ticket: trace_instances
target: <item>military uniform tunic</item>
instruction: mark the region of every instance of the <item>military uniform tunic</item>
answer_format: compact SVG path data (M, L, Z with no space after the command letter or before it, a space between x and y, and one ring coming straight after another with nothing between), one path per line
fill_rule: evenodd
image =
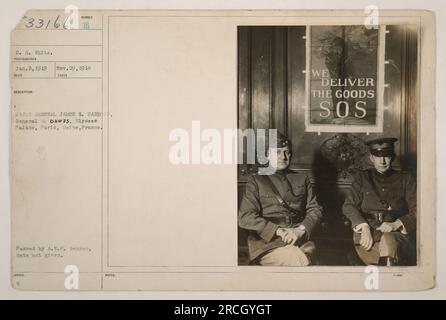
M304 226L306 231L307 241L312 231L319 224L322 216L322 207L318 204L314 189L307 174L301 173L294 173L290 171L277 172L269 177L279 192L281 196L289 206L296 210L301 218L290 218L290 211L280 204L267 180L266 176L258 175L251 176L247 181L245 193L240 205L239 214L239 227L252 231L248 237L248 244L251 261L265 253L275 248L285 246L285 244L280 238L276 236L276 232L279 227L296 227L300 225Z
M343 206L343 213L350 220L353 229L364 223L366 223L371 226L372 235L376 244L373 249L367 252L359 245L360 234L355 232L354 237L357 252L365 263L377 263L380 256L386 256L388 253L376 251L392 251L394 256L399 254L409 256L413 259L414 252L407 252L409 247L414 248L413 242L415 238L416 224L416 183L412 176L408 173L398 172L391 169L384 174L378 173L375 169L353 172L353 181L350 192L347 196ZM398 248L380 248L378 244L383 234L375 229L383 222L393 222L399 219L403 225L403 229L396 232L392 232L388 234L384 233L386 241L390 239L391 245L397 246L404 244L405 250L398 250ZM395 239L391 239L392 234ZM399 258L395 256L392 258Z

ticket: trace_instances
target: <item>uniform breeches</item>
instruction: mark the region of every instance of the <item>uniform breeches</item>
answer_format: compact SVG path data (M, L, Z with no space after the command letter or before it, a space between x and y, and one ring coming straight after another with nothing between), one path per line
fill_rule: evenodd
M381 258L388 257L393 258L396 264L401 265L410 265L416 263L415 254L415 247L411 242L408 236L398 232L389 232L387 233L382 233L380 237L376 237L376 233L373 237L375 241L371 249L367 251L359 244L361 235L362 234L354 233L354 241L356 250L362 261L366 264L378 264L380 259ZM377 233L376 229L371 232Z
M315 250L314 242L308 241L299 247L294 245L288 245L270 250L264 255L259 259L259 264L265 266L307 266L311 264L311 257Z

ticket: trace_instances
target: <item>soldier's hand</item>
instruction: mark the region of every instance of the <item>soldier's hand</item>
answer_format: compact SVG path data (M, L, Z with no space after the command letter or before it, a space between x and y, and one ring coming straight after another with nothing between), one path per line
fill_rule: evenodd
M288 244L294 245L296 242L298 240L305 235L305 230L302 230L298 228L278 228L276 234L281 237L284 242Z
M368 251L372 248L373 244L373 238L369 226L364 226L361 231L361 235L360 244L366 251Z
M281 240L287 244L294 244L298 239L297 235L289 228L278 228L276 232L277 235L283 239Z
M288 228L284 228L285 230L284 235L282 238L283 241L288 244L294 244L298 239L297 235L291 230L293 229Z
M298 236L293 231L289 229L285 235L285 238L283 239L285 243L293 245L298 239Z
M297 238L296 241L300 239L306 235L306 230L304 229L299 228L297 227L298 228L293 228L291 229L294 234L296 234ZM294 242L293 243L294 245Z
M376 229L384 232L392 232L397 230L401 227L401 223L399 223L396 221L394 222L384 222Z
M278 228L276 231L276 235L279 236L284 242L284 238L286 233L286 229L284 228Z

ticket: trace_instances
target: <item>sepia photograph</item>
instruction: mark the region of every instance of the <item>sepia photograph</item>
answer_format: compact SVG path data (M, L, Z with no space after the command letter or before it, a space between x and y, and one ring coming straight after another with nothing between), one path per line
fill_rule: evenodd
M238 26L238 124L244 157L238 168L238 265L281 266L357 266L366 265L389 266L412 266L417 265L417 190L417 112L419 108L418 59L419 29L414 25L382 25L378 26L356 25L318 26ZM249 155L254 144L258 148L256 155L266 157L267 161L251 161ZM274 167L272 173L259 172L264 165ZM259 142L265 142L263 148L259 148Z
M419 10L381 10L373 6L367 10L203 10L90 10L69 6L64 10L28 10L16 20L9 49L10 123L11 233L8 244L10 252L10 287L17 291L170 291L263 292L412 291L433 289L436 284L437 243L435 113L435 18L432 12ZM177 314L186 314L191 309L179 308Z

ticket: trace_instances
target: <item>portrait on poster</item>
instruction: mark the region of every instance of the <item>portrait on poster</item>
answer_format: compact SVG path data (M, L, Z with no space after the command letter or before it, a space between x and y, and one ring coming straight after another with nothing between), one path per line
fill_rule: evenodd
M305 71L306 79L306 131L357 132L382 132L383 124L383 104L385 49L386 30L384 26L372 28L364 25L360 26L307 26L305 38L306 53L305 58L307 62Z

